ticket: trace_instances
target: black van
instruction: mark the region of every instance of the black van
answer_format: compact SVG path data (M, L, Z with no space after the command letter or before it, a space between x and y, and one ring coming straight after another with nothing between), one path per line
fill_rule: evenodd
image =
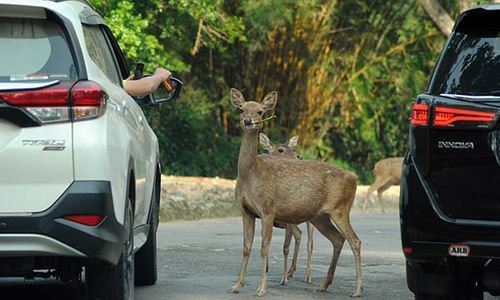
M417 299L483 299L483 292L487 291L494 295L500 295L500 68L500 5L488 5L466 11L459 18L442 52L425 93L418 96L413 104L409 140L410 147L403 164L400 203L400 214L402 245L406 260L408 286Z

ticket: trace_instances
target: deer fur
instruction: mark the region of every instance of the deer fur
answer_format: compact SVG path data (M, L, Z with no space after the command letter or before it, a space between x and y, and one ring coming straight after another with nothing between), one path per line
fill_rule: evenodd
M351 296L360 297L362 292L360 242L351 226L349 216L356 190L357 176L350 172L324 162L309 160L298 160L282 158L274 158L264 155L257 155L259 132L262 128L262 120L265 113L274 109L277 102L277 92L272 92L266 95L261 103L245 100L241 92L232 88L230 97L232 105L240 110L240 125L243 132L238 161L238 175L235 192L235 197L241 208L243 223L243 260L238 278L231 291L238 294L245 281L245 275L252 246L255 230L255 218L260 217L262 225L262 236L261 255L262 259L260 279L256 295L261 296L267 292L267 275L266 270L274 222L298 224L309 220L333 245L332 260L326 277L318 291L325 291L332 282L340 253L346 238L351 248L356 262L356 281L355 288Z
M385 213L384 205L382 195L390 186L395 185L399 185L401 178L401 171L404 158L402 157L396 157L392 158L388 158L379 161L375 164L374 169L375 181L367 190L363 207L363 214L366 210L367 204L369 201L371 194L375 191L377 191L377 195L379 202L381 212Z
M296 271L296 267L302 234L302 232L297 224L281 224L274 227L285 228L285 240L283 248L284 260L284 269L281 284L284 285L288 282L288 278L293 276L294 272ZM277 157L302 160L302 156L298 154L294 151L298 141L299 136L294 136L285 144L273 144L270 140L264 133L259 133L259 141L262 147L273 157ZM304 281L308 283L312 283L312 273L311 262L313 246L313 225L309 222L307 222L307 231L308 235L307 250L307 265L304 276ZM287 270L288 256L292 235L294 236L295 242L294 252L291 265L289 270Z

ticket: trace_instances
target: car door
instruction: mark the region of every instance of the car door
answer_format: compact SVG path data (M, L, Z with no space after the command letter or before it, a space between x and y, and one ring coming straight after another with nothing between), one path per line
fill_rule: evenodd
M150 127L142 109L135 99L127 94L125 98L126 105L125 109L129 112L130 119L128 121L134 130L135 140L131 145L134 157L135 166L136 186L135 226L146 224L148 215L156 166L156 137ZM122 71L122 75L125 75L123 71L127 63L117 41L108 27L102 26L101 28L107 40L118 68Z

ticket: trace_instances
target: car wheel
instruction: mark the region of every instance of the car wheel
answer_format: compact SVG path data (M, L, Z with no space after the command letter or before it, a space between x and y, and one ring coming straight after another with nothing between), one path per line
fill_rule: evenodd
M152 207L149 222L149 227L148 238L146 242L136 254L135 257L135 285L152 285L156 283L157 279L157 231L159 220L159 199L157 199L156 190L158 187L155 185L152 198Z
M131 203L128 200L127 207L127 212L125 215L124 225L126 236L120 258L116 266L108 265L100 265L90 266L86 268L86 278L88 289L89 299L96 300L132 300L134 297L134 254L133 231L133 215Z

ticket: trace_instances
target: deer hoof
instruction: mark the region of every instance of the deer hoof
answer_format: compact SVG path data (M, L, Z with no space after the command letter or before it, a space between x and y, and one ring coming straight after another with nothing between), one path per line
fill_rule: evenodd
M321 286L315 291L320 292L326 292L327 291L327 287Z
M230 289L231 293L239 293L240 289L242 285L242 284L237 283L236 285L235 285Z
M282 277L281 282L280 284L282 285L286 285L288 282L288 273L284 272L286 273L283 273Z
M304 282L308 283L309 284L310 284L312 283L312 279L311 270L306 270L304 277Z
M264 288L259 287L257 290L255 295L260 297L265 295L266 293L266 289Z
M352 297L361 297L362 295L361 291L355 291L349 296Z

